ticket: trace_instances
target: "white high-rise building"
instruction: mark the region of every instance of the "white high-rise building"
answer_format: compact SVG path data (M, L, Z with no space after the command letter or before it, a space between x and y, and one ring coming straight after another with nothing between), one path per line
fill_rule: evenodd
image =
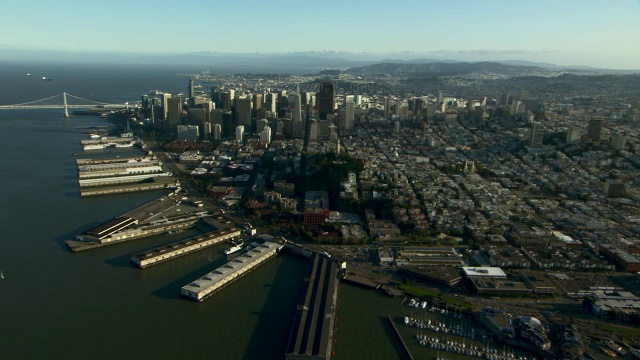
M242 143L243 141L244 130L244 126L242 125L240 125L236 127L236 132L235 137L236 135L236 141Z
M263 130L260 133L260 143L263 144L269 144L271 141L271 134L272 132L270 127L269 126L265 126Z
M212 124L212 134L213 140L221 140L222 130L222 128L220 124Z
M164 93L163 95L162 93L162 98L163 116L163 120L166 120L168 117L168 112L169 108L168 103L169 98L171 98L171 94Z

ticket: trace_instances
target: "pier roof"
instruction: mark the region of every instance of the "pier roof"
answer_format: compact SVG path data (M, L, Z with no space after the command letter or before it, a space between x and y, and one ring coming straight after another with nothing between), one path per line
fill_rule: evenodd
M256 259L269 252L282 247L281 244L273 242L266 242L259 246L240 256L213 271L208 273L202 277L183 287L183 288L193 292L198 293L205 290L226 278L235 274L251 263Z

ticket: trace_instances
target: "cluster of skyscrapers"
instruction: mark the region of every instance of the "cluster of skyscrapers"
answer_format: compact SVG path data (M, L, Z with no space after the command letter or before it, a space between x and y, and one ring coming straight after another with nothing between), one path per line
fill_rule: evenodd
M175 95L153 91L150 95L158 95L158 98L150 98L146 94L142 98L144 115L153 126L166 133L177 134L179 139L194 139L219 140L223 138L233 138L240 143L247 134L254 134L259 138L261 143L266 144L275 139L295 138L313 140L337 138L338 130L353 129L354 125L356 106L357 96L346 96L342 107L337 109L333 82L322 82L317 93L303 92L297 86L295 94L287 94L287 90L279 90L267 88L253 93L237 94L234 88L212 87L209 94L196 94L193 80L189 80L188 94Z

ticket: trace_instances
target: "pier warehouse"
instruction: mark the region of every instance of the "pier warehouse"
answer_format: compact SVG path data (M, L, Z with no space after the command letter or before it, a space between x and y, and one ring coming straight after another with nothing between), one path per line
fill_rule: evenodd
M145 251L131 256L131 262L137 266L143 268L181 256L195 251L200 250L221 242L238 238L242 233L241 229L233 228L214 231L203 235L194 237L169 244Z
M186 297L199 301L203 300L217 291L266 261L276 255L283 245L275 242L266 242L260 245L213 271L187 285L183 286L181 290L181 294Z
M316 359L329 359L331 355L331 346L335 314L335 307L337 296L337 264L324 256L316 255L313 261L308 279L308 284L302 303L298 305L285 358L289 360Z

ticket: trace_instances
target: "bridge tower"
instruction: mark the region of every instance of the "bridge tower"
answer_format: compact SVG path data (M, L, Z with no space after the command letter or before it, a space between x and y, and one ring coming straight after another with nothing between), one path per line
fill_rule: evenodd
M67 96L66 92L63 92L63 98L64 110L65 118L69 118L68 108L66 94Z

